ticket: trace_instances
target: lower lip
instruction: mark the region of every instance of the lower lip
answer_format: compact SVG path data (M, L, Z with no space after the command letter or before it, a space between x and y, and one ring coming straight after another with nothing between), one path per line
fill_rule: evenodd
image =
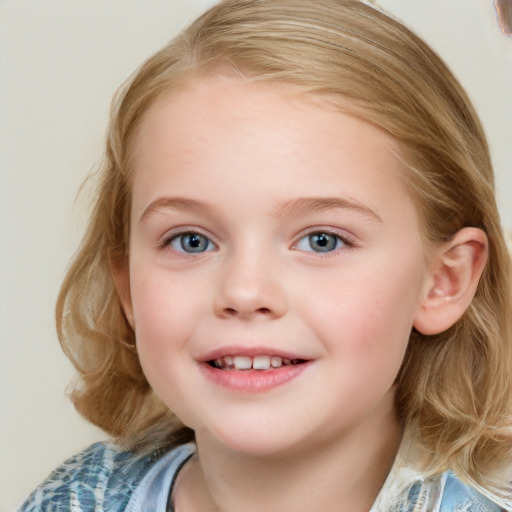
M254 393L267 391L280 386L290 381L300 375L310 364L310 362L306 362L300 364L283 366L277 369L261 370L223 370L213 367L206 363L201 363L200 367L205 377L217 385L230 390L249 393Z

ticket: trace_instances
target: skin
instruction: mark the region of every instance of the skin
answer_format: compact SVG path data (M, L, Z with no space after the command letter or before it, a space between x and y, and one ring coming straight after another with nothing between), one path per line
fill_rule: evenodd
M399 444L402 427L393 408L394 381L404 356L411 328L421 319L433 284L437 281L422 241L414 204L402 185L394 140L378 128L330 107L322 99L296 91L292 86L257 85L233 79L213 78L190 84L174 95L160 99L145 113L136 139L129 258L116 280L125 311L136 331L138 353L147 379L166 405L187 425L195 430L199 454L181 472L174 499L177 510L294 510L369 510L385 479ZM298 375L281 385L262 390L225 388L204 375L205 359L212 355L234 352L287 353L309 362ZM326 232L334 249L318 253L309 235ZM207 250L190 253L182 233L198 233Z

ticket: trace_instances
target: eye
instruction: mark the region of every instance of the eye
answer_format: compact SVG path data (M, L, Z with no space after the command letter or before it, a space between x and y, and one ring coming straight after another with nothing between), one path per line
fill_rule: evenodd
M192 254L215 250L215 246L212 241L202 234L194 232L189 232L187 233L182 233L171 238L167 243L169 245L174 249L181 252Z
M296 249L304 251L325 253L323 252L331 252L345 245L349 245L339 236L328 232L314 232L302 237L294 247Z

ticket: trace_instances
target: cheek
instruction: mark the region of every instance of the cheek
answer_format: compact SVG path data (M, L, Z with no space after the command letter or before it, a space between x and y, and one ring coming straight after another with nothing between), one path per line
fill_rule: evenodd
M187 316L187 310L183 306L183 299L179 301L179 296L169 285L165 279L147 272L133 276L131 289L135 324L136 341L141 362L145 371L149 368L161 368L163 372L172 362L174 354L181 349L183 341L189 334L189 328L190 322Z
M177 413L176 407L185 399L182 393L182 383L185 375L191 371L187 368L182 355L186 346L186 341L190 339L192 322L189 318L187 309L177 293L170 293L168 285L165 280L156 279L146 273L141 276L137 276L133 281L132 290L137 350L142 369L151 387L170 409Z
M422 274L419 270L423 265L419 263L407 266L386 264L367 266L365 272L348 272L342 279L331 281L322 297L310 302L304 313L315 326L319 338L324 340L328 349L341 353L341 360L345 357L360 365L378 368L385 362L398 370L408 342L417 307Z

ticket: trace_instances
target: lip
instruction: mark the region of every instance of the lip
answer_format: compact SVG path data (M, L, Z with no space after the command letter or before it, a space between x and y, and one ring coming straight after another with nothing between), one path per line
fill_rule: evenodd
M259 347L245 347L237 345L225 346L211 351L197 358L200 363L206 363L229 355L234 356L248 356L253 357L265 355L270 356L279 356L285 359L295 360L299 359L308 361L312 358L306 357L303 355L286 351L282 351L273 347L257 346Z
M259 393L272 390L296 378L313 363L312 359L298 354L273 348L261 346L257 347L225 346L221 348L212 350L197 360L201 371L205 378L216 385L228 390L245 393ZM234 357L239 356L247 356L254 357L263 355L270 356L277 356L291 360L301 360L300 364L287 365L266 370L226 370L213 367L208 363L229 355Z
M272 390L296 378L314 362L309 360L302 363L294 365L282 366L280 368L265 370L225 370L212 367L208 362L200 362L199 367L204 377L216 385L229 390L246 393L259 393Z

